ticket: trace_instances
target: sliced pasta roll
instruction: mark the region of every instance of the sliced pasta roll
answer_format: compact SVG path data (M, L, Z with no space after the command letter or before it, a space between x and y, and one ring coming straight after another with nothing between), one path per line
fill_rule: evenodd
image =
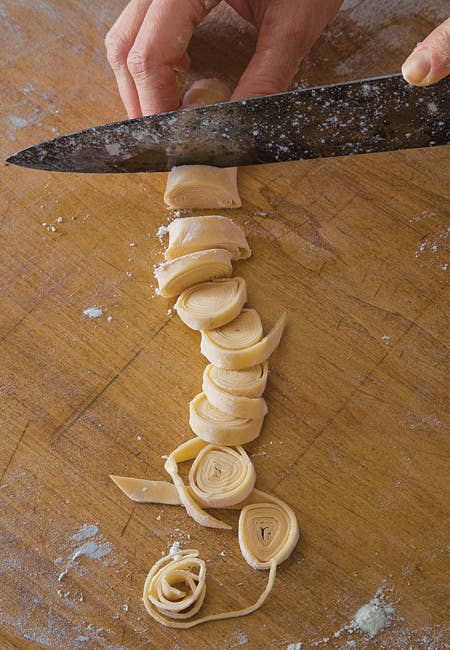
M209 216L201 216L178 218L174 219L168 226L169 238L169 245L165 252L165 258L169 260L190 253L208 249L223 248L230 252L233 260L245 259L251 256L251 252L244 231L229 218L219 215L211 215Z
M267 360L279 344L286 322L286 313L282 314L268 334L263 337L263 330L259 314L253 309L243 309L238 317L223 327L212 330L201 330L201 353L213 364L221 368L232 370L240 370L254 366Z
M210 403L219 410L235 417L253 419L264 417L268 411L266 401L261 397L248 397L229 393L216 384L211 375L212 364L209 364L204 370L202 389Z
M207 329L212 329L223 326L238 316L247 300L246 284L244 279L239 277L220 279L195 285L183 291L174 306L181 320L192 329L196 330Z
M228 446L233 446L242 445L252 441L258 437L260 433L264 417L254 418L255 419L235 417L221 411L211 404L204 393L199 393L190 403L190 414L189 423L193 432L200 438L210 443Z
M221 390L236 396L243 396L251 398L261 397L266 387L268 376L268 361L262 363L240 370L229 370L210 364L205 368L204 375L207 374L208 378Z
M265 501L245 505L241 511L239 522L239 542L242 554L248 563L256 569L269 569L274 561L279 564L288 558L294 549L299 539L299 532L298 523L294 512L286 503L271 495L264 494ZM258 499L262 492L255 496Z
M227 251L223 249L211 249L185 255L164 263L159 266L155 269L154 274L158 282L160 295L164 297L176 297L184 290L198 283L222 277L229 277L232 273L231 254Z

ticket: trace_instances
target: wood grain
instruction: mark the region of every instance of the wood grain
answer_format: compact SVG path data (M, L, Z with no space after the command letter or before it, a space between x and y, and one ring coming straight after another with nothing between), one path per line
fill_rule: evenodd
M305 648L340 629L383 583L398 615L391 628L379 636L377 648L445 648L448 598L447 518L448 512L448 300L449 152L444 148L252 167L239 172L243 207L229 212L247 231L254 257L235 266L247 281L251 302L269 327L284 308L289 311L289 324L279 350L273 355L267 398L270 409L260 439L249 446L257 469L258 486L286 500L298 512L302 543L280 570L271 598L259 612L245 619L220 622L183 632L162 629L147 617L139 600L148 568L176 539L198 548L208 563L207 612L242 607L256 600L267 577L244 564L234 533L201 529L179 509L131 504L108 479L109 473L165 479L161 456L189 437L187 401L200 389L202 368L198 335L166 313L171 304L154 297L152 268L164 250L154 231L172 217L162 204L165 175L106 176L56 175L11 167L1 169L0 408L2 443L0 450L0 648L121 649L282 648L299 641ZM123 117L103 48L103 36L125 3L41 0L0 2L2 157L49 136ZM296 83L306 85L396 71L408 52L445 14L445 1L366 2L348 0L302 67ZM197 31L192 43L193 77L215 75L235 83L253 49L255 34L222 5ZM90 540L104 557L79 557L59 581L72 553ZM98 534L82 542L72 539L85 523L98 525ZM89 321L82 311L96 304L104 308L103 318ZM346 648L351 637L344 635L324 647ZM357 649L372 645L365 636L354 635ZM237 513L223 515L236 528Z

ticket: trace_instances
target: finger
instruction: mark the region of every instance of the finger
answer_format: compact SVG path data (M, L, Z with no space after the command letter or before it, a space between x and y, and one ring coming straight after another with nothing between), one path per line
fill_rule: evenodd
M132 0L121 14L106 36L105 41L107 57L115 76L120 95L130 118L140 117L142 114L138 94L132 77L127 67L127 56L132 47L152 0Z
M450 74L450 17L440 25L422 42L417 47L406 60L402 67L402 73L406 81L414 85L421 86L427 86L437 82Z
M176 109L179 105L179 101L176 83L175 68L183 58L189 43L194 28L220 0L192 0L180 2L179 0L153 0L146 15L127 60L128 68L133 78L139 98L141 109L144 115Z
M177 72L186 72L188 71L190 67L191 61L189 54L185 52L182 57L178 64L174 65L174 70Z
M315 6L309 1L296 8L292 15L286 15L286 6L281 3L269 4L260 26L258 40L255 53L241 78L232 96L232 100L284 91L288 88L298 70L303 59L309 51L319 35L341 4L341 0L330 0L319 7Z

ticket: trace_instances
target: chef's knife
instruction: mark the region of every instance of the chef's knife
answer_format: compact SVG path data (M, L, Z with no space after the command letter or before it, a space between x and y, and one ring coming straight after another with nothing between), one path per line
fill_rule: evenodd
M399 74L299 90L159 114L91 128L50 140L21 151L10 157L7 162L43 170L100 173L147 172L166 171L177 165L204 164L224 167L357 154L449 144L450 77L430 87L422 88L410 86Z

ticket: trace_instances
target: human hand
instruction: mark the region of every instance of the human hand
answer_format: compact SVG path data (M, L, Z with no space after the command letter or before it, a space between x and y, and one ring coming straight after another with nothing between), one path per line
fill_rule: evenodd
M437 82L450 74L450 18L448 18L420 43L406 60L402 67L402 73L406 81L417 86L427 86Z
M121 97L130 118L175 109L179 106L176 78L176 71L187 71L190 62L187 50L194 29L221 0L131 0L105 38L108 60L114 72ZM259 34L255 52L231 98L235 99L284 91L292 81L302 61L323 29L342 4L342 0L227 0L228 4L247 20L256 26Z

